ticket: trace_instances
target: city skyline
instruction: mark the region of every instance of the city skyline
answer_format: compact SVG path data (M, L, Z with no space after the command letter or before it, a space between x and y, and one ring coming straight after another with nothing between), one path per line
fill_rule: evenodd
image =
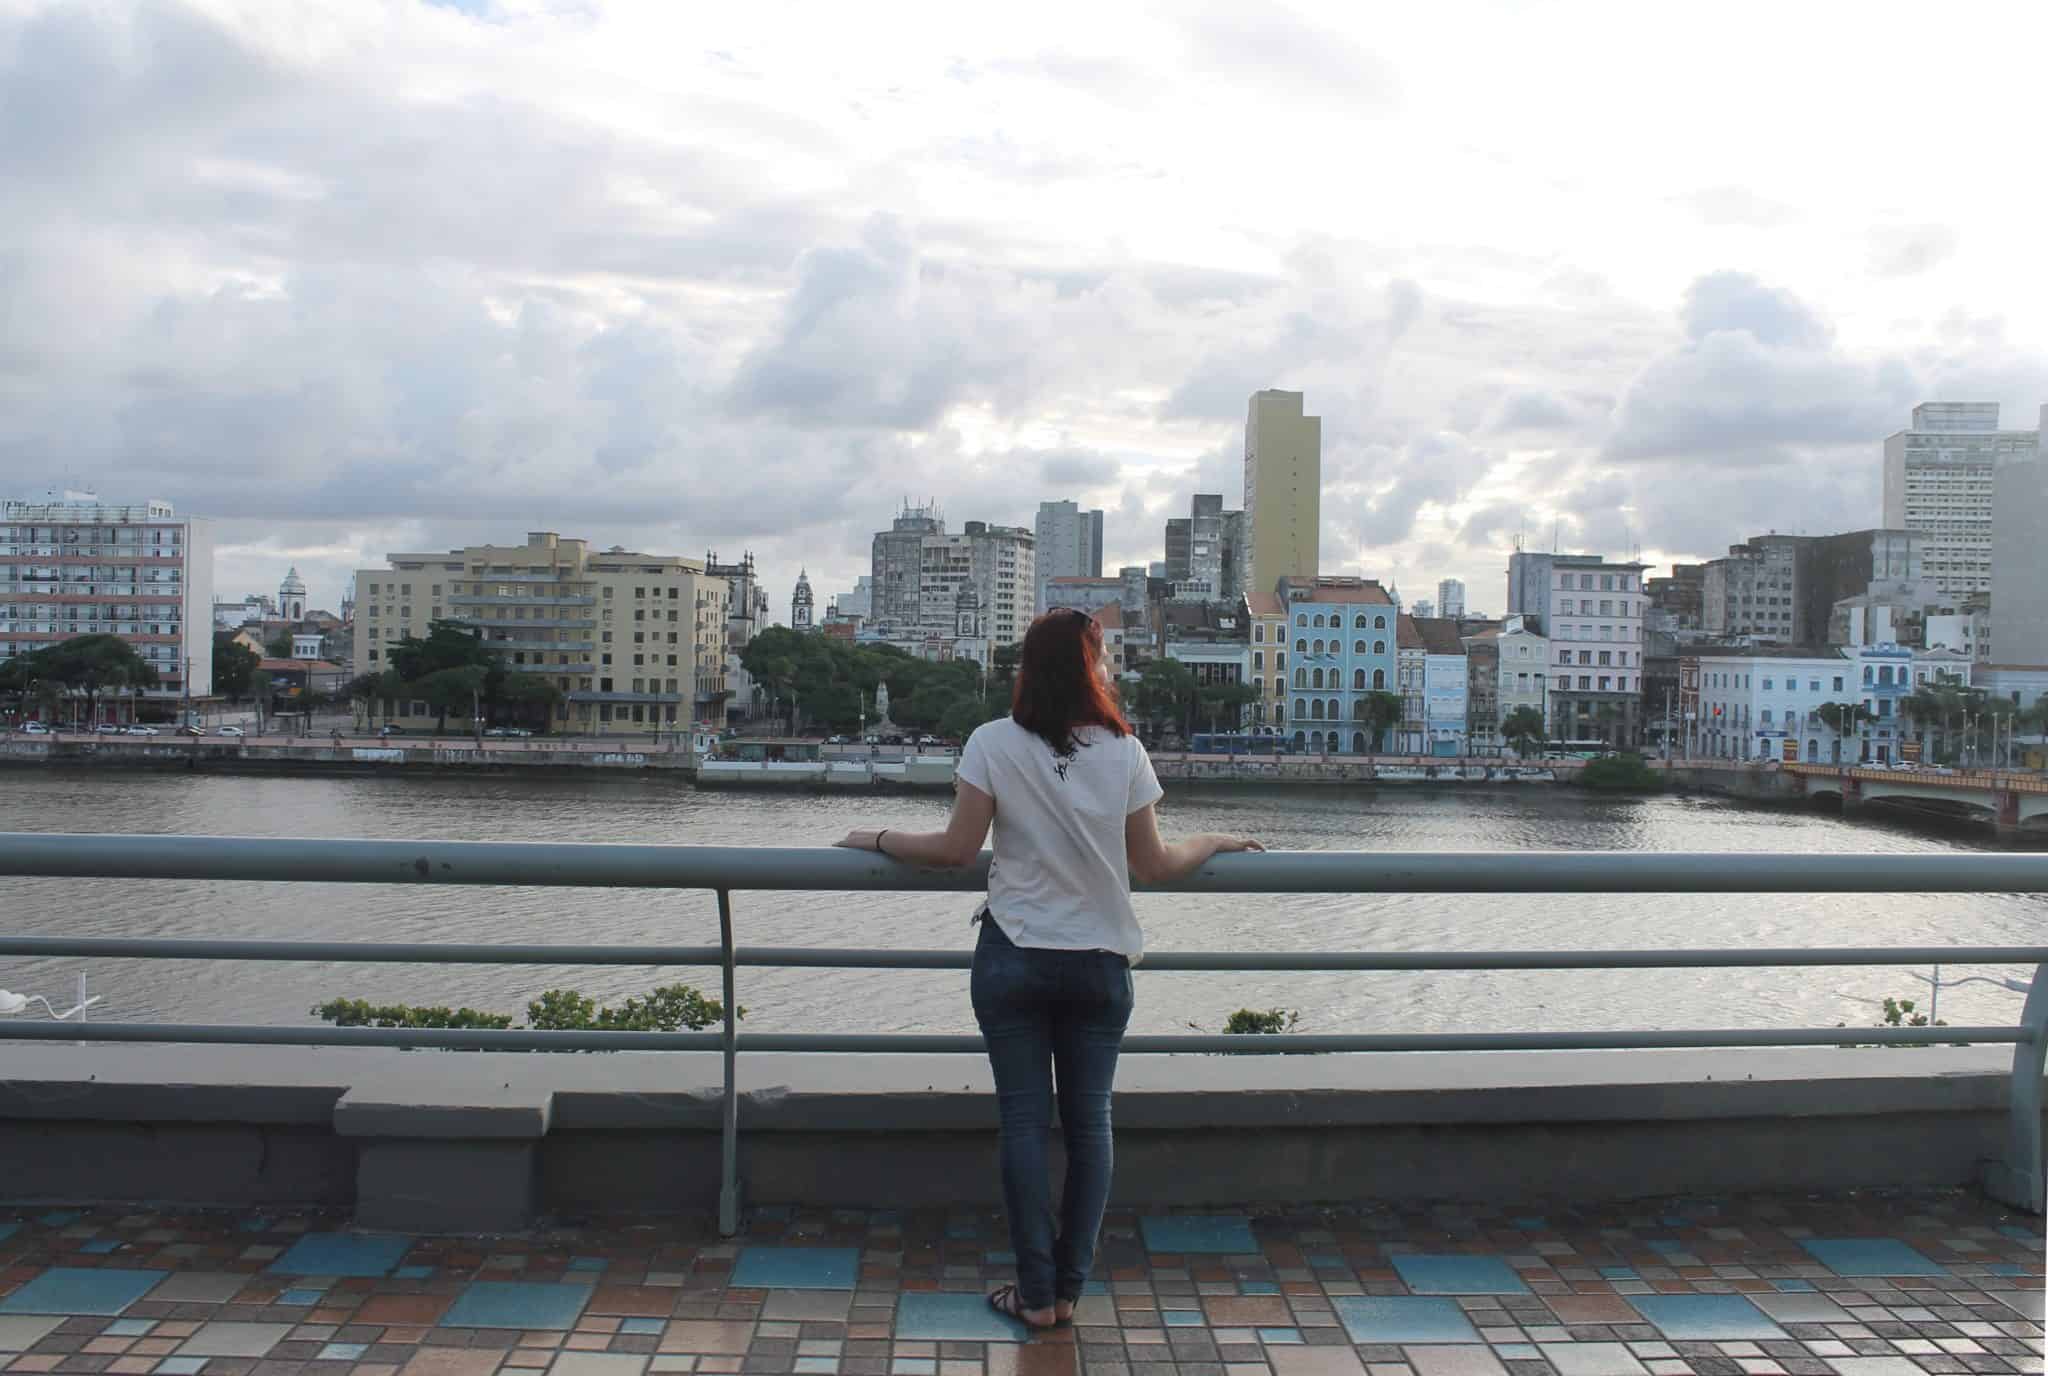
M1321 571L1385 578L1416 594L1454 576L1485 606L1519 530L1532 546L1670 563L1708 558L1753 531L1842 532L1881 524L1878 449L1919 401L1997 402L2024 427L2048 391L2048 310L2032 292L2031 218L2001 196L1933 196L1923 186L2006 186L1999 140L1959 138L1955 126L2024 127L2035 16L1999 16L2009 40L1973 54L1968 115L1864 100L1872 70L1914 38L1902 15L1864 15L1851 36L1819 14L1772 12L1774 43L1760 50L1738 23L1693 36L1692 62L1652 72L1629 59L1655 18L1626 7L1583 11L1565 43L1552 16L1487 5L1371 18L1320 5L1245 22L1219 12L1039 12L1029 23L947 12L886 39L851 14L810 14L801 44L773 16L492 0L345 9L152 0L87 8L21 0L0 7L0 83L15 93L0 138L11 194L1 206L0 459L20 499L87 485L110 503L162 499L219 523L221 588L263 590L296 564L316 605L335 607L346 573L392 550L461 547L507 530L569 526L634 549L752 548L781 607L800 566L822 594L850 586L901 490L998 524L1029 525L1041 499L1105 510L1104 568L1156 559L1155 532L1198 491L1238 502L1244 398L1262 388L1302 391L1325 424ZM1360 149L1375 177L1331 175L1334 146ZM1856 140L1817 110L1859 108ZM1244 200L1248 167L1283 193ZM1725 72L1741 69L1745 99L1725 100Z

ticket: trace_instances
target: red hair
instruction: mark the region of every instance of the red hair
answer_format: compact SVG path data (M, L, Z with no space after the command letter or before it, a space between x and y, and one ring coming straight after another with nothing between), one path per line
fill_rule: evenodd
M1121 710L1116 691L1102 676L1103 638L1101 627L1091 615L1073 608L1056 608L1036 618L1025 634L1014 686L1011 717L1022 727L1042 737L1057 752L1068 755L1077 747L1076 728L1087 725L1101 726L1117 736L1130 735L1130 727Z

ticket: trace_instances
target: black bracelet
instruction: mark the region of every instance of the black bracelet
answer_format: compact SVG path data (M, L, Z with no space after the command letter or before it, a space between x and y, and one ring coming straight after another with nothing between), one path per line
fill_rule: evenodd
M882 839L887 833L887 829L882 829L877 835L875 847L876 852L885 856L888 854L882 847Z

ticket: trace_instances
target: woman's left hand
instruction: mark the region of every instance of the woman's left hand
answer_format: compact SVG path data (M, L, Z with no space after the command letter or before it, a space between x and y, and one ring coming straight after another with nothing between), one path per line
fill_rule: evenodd
M832 844L837 847L868 851L878 850L877 841L882 829L872 828L853 829L842 839Z

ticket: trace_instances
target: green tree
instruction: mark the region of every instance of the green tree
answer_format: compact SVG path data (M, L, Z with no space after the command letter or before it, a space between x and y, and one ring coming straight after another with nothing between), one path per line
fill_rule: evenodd
M275 659L287 659L291 657L293 646L291 630L282 630L265 643L265 652L268 657Z
M74 637L25 656L21 674L40 683L54 684L85 699L87 721L97 720L99 702L106 694L154 688L160 682L158 672L137 653L133 646L116 636L101 634Z
M499 682L492 686L490 700L519 722L536 725L544 731L552 719L554 708L565 699L565 694L553 681L541 675L514 670L503 674Z
M1509 712L1501 724L1502 735L1512 744L1518 754L1526 757L1539 753L1546 742L1545 722L1541 711L1533 706L1521 705Z
M1211 732L1238 729L1242 723L1246 707L1260 700L1261 694L1256 686L1241 682L1219 682L1200 686L1197 690L1198 709Z
M245 645L235 640L232 632L219 632L213 637L212 654L212 682L215 690L233 700L246 696L250 689L251 678L261 661L261 656Z
M1814 712L1833 732L1839 745L1845 745L1863 723L1874 719L1873 713L1859 701L1822 703ZM1857 753L1843 748L1840 753L1851 757L1845 762L1853 762Z
M1372 733L1372 749L1376 754L1382 750L1386 732L1402 719L1403 709L1400 697L1393 692L1375 691L1366 694L1357 704L1357 720L1364 722Z
M487 679L487 669L484 665L470 664L435 670L410 683L410 690L437 712L436 732L445 732L450 711L458 711L469 717L477 707Z
M463 622L441 619L430 623L425 637L407 636L392 644L387 651L387 661L406 683L417 683L431 675L444 670L474 667L488 669L496 662L496 656L483 641L477 628Z
M1193 672L1177 660L1163 656L1149 661L1142 667L1130 697L1133 713L1155 738L1166 726L1185 731L1196 704L1198 689Z

